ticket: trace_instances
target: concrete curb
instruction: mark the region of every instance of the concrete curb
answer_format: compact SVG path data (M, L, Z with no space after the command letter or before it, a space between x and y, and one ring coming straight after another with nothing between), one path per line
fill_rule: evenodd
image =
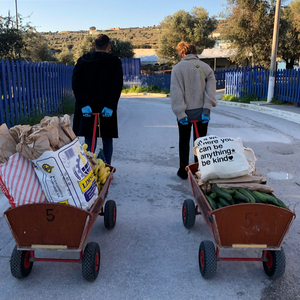
M121 96L123 98L135 96L135 97L138 96L144 96L156 98L163 98L170 97L170 94L151 93L122 93Z
M265 105L248 104L244 103L231 102L222 100L218 100L218 104L223 105L231 106L235 107L239 107L257 111L278 117L300 124L300 116L299 114L286 111L269 107Z

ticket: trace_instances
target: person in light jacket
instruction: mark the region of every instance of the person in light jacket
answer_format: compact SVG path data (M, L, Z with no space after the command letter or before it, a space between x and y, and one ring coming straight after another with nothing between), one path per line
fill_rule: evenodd
M72 83L72 87L76 100L73 125L73 129L76 135L85 137L85 142L88 146L88 151L92 150L91 149L94 123L94 118L93 113L100 113L100 128L103 145L103 151L107 163L111 165L111 161L113 150L113 138L118 138L117 107L123 85L123 73L121 60L115 55L109 53L110 47L110 41L108 35L100 34L95 40L94 51L86 54L79 58L73 70ZM97 129L95 137L99 136Z
M188 175L185 167L189 164L190 142L190 138L192 123L190 121L197 120L197 126L199 137L207 136L207 130L210 119L210 110L217 105L216 94L216 84L214 72L207 64L198 59L196 47L192 44L181 41L177 46L177 50L182 59L180 62L173 67L171 75L171 83L170 92L172 109L177 118L179 133L179 168L177 175L183 179L187 179ZM194 126L193 129L193 141L197 139ZM199 161L195 155L195 162Z

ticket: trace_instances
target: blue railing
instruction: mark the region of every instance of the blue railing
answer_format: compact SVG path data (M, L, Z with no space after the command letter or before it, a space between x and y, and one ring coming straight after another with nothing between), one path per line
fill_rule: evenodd
M157 89L163 89L169 91L170 91L170 85L171 75L141 75L139 76L123 76L124 87L131 88L135 85L138 87L144 86L149 88L153 86Z
M71 79L73 68L72 66L61 65L49 63L33 63L13 61L12 62L1 60L0 63L0 124L5 123L10 127L20 123L22 118L31 116L37 114L49 115L62 112L62 99L69 94L72 96Z
M257 96L259 98L266 98L268 93L269 75L269 70L259 69L252 69L250 70L244 70L243 72L239 71L227 72L228 76L226 86L226 90L232 90L237 96L244 97L250 94ZM299 107L300 103L300 70L290 69L292 70L278 70L275 75L275 87L274 96L279 100L283 100L289 102L295 102ZM235 77L235 80L232 80L232 77Z
M215 75L216 83L216 88L218 89L225 88L225 84L226 74L228 73L237 72L241 72L256 71L263 70L263 67L259 66L255 66L253 67L247 67L232 69L218 70L214 71Z

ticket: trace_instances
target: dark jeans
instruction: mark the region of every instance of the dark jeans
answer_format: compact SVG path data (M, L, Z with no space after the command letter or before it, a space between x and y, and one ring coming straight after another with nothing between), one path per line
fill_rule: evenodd
M105 156L106 162L107 164L111 165L111 161L113 150L113 139L111 138L102 138L103 148L104 158ZM87 151L91 151L92 145L92 138L85 138L85 142L88 146ZM97 138L95 141L95 148L96 150L97 142ZM98 153L98 158L102 158L99 155Z
M179 134L179 158L180 168L184 168L189 164L190 142L190 138L192 123L190 123L187 125L183 125L178 122ZM199 137L203 137L207 135L207 133L208 123L202 124L204 123L197 122L197 126L199 135ZM193 125L193 141L197 140L195 129ZM197 156L194 156L194 163L198 162Z

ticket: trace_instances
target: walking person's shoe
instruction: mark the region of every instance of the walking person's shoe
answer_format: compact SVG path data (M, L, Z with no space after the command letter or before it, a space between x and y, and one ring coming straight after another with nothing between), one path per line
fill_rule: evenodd
M186 180L188 178L188 174L185 168L182 167L181 166L177 172L177 174L181 179Z

